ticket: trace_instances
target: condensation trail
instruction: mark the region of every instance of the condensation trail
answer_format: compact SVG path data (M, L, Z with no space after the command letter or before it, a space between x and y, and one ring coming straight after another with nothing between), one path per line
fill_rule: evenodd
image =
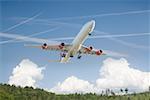
M102 14L94 15L84 16L70 17L58 18L48 19L51 20L62 20L75 19L88 18L94 18L99 17L112 16L123 15L132 14L136 14L143 13L150 12L150 10L142 10L138 11L130 11L126 12L114 13L110 13Z
M52 29L44 31L37 33L36 33L32 35L28 35L28 37L35 36L48 32L53 31L59 28L55 28L53 29ZM22 42L20 41L14 41L17 39L12 39L10 40L2 41L1 40L0 45L2 44L9 43ZM63 22L52 22L58 24L59 24L72 26L72 24L67 23ZM73 25L76 26L79 24L77 24ZM39 20L42 21L44 20ZM38 20L38 19L37 18L37 20ZM45 25L45 24L44 23L44 25ZM46 25L47 25L47 24L46 23Z
M11 30L24 24L34 19L40 15L42 13L39 13L25 20L20 22L20 23L14 25L3 31L1 32L7 32Z
M129 34L124 34L110 35L105 35L95 36L91 36L87 38L89 39L93 39L106 38L114 38L127 37L140 36L150 35L150 33L131 33ZM50 40L54 41L67 40L72 40L76 37L64 37L60 38L52 38L47 40ZM32 35L33 36L47 32L49 30L41 32L40 32L36 34L33 34L25 37L30 37L30 39ZM11 41L3 41L1 42L0 43L1 44L6 43ZM17 42L22 42L23 41L19 41ZM16 38L16 40L19 40L17 38ZM14 41L16 42L18 41L16 41Z
M134 48L139 48L146 49L150 49L150 47L146 46L140 45L135 44L126 42L122 40L111 37L109 37L107 38L113 41L115 41L121 44ZM101 32L97 30L97 32L102 33L108 35L110 35L110 33L105 32ZM146 34L149 35L150 33L145 33L146 36Z
M58 42L58 44L61 42L55 41L53 41L45 39L33 38L28 37L15 34L11 34L5 33L0 32L0 37L2 37L14 39L25 41L32 42L40 43L44 43L57 44Z
M77 18L81 18L81 17L85 18L88 17L86 18L91 17L101 17L106 16L119 15L133 14L143 13L148 12L150 12L150 10L144 10L140 11L132 11L126 12L116 13L102 14L97 15L85 16L71 17L59 18L49 19L51 20L55 20L66 19ZM106 37L109 39L117 42L127 46L138 48L142 47L143 48L147 48L147 47L134 44L130 43L117 39L116 39L112 37ZM104 31L104 34L109 35L109 33L105 33ZM42 19L41 21L43 21ZM100 32L100 31L99 30L99 32ZM69 38L70 38L70 37L69 36Z
M51 29L44 31L36 33L26 36L26 37L30 37L31 39L31 37L39 35L45 33L53 31L59 28L54 28L52 29ZM10 43L15 42L16 43L17 42L21 42L23 41L18 41L18 39L10 39L12 40L8 40L0 42L0 44ZM17 41L16 42L16 40L17 40Z
M37 21L41 22L45 22L55 20L64 20L77 19L81 19L85 18L83 19L88 18L93 18L100 17L113 16L126 15L131 14L135 14L146 13L150 13L150 10L141 10L137 11L133 11L123 12L116 13L118 12L114 13L109 13L103 14L91 15L83 16L69 17L53 18L44 20L45 19L37 19ZM23 17L23 19L24 19L24 18Z
M117 52L109 50L103 50L107 57L108 56L121 57L129 57L129 55L122 53Z
M93 36L89 36L88 39L95 39L98 38L96 39L103 38L111 38L109 37L114 38L127 37L139 36L150 35L150 33L132 33L128 34L123 34L111 35L107 35ZM49 40L54 40L56 41L59 40L57 41L62 40L72 40L76 37L66 37L62 38L54 38Z

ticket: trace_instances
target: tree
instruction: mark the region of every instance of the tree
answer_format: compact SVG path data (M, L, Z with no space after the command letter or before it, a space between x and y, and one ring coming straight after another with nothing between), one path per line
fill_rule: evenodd
M128 88L125 89L126 95L128 92Z
M138 100L136 99L141 100L149 100L150 95L149 95L150 93L148 92L133 94L128 95L124 96L125 95L116 96L114 92L112 90L108 89L107 88L107 93L110 93L107 95L102 95L90 93L82 94L83 93L66 94L57 94L45 91L44 89L37 88L35 89L31 87L26 87L24 88L19 86L15 86L15 87L11 85L4 84L0 84L0 100ZM120 89L120 90L122 93L128 91L128 89ZM109 95L110 94L112 95Z
M111 90L111 95L115 96L115 92L114 94L113 90Z
M120 92L123 93L123 89L121 87Z

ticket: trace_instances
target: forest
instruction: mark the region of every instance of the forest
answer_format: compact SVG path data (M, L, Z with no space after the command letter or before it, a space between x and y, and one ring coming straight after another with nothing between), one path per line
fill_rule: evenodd
M123 95L115 95L115 93L113 93L110 95L105 94L105 95L100 94L98 95L94 93L80 94L77 93L73 94L63 94L59 95L54 93L48 92L43 89L30 87L27 86L23 88L23 87L13 85L5 84L0 83L0 100L150 100L150 91L149 91L142 93L136 93L130 94L126 93L128 92L126 88L125 92L127 92ZM123 92L122 88L121 91L122 92Z

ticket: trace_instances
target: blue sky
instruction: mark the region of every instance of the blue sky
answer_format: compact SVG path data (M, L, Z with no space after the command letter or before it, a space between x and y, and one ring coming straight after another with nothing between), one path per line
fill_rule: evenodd
M108 1L100 0L83 0L79 1L71 0L60 0L62 1L56 0L44 1L40 0L36 1L12 0L14 1L6 0L8 1L0 1L1 15L1 26L0 31L2 32L6 30L16 24L28 18L37 14L41 14L33 20L17 27L6 32L12 34L26 35L30 35L34 33L41 32L50 29L57 28L56 30L49 32L37 36L35 37L42 38L46 38L69 37L76 36L82 26L88 21L93 19L96 21L96 25L95 30L112 34L121 34L144 33L149 33L149 23L148 21L150 12L141 13L137 13L117 15L111 15L99 17L88 17L80 18L80 16L88 16L104 14L118 13L134 11L142 11L149 10L148 0L121 0L123 1L115 0L106 0ZM19 43L12 43L0 44L0 78L0 82L7 82L9 77L11 74L14 67L18 64L24 59L29 59L34 62L40 66L46 66L46 71L44 71L44 76L43 80L38 83L40 87L52 88L57 82L62 81L67 77L73 75L86 80L93 82L98 76L98 72L103 60L109 57L107 56L100 57L88 56L84 57L80 60L73 58L69 64L51 63L47 60L59 59L59 52L42 51L42 50L24 47L24 44L31 42L21 42ZM149 47L149 36L142 36L138 37L124 37L113 39L117 39L140 46L144 46L145 48L136 47L124 45L116 41L111 40L107 38L99 39L87 39L84 45L92 45L96 48L107 50L111 50L117 52L123 53L129 56L124 58L126 58L134 68L144 71L150 71L149 58L149 49L146 47ZM7 38L1 38L0 37L1 41L10 40ZM104 35L99 33L93 32L93 35ZM45 20L40 23L40 19ZM115 58L122 58L120 57L112 57ZM72 42L70 41L63 41L66 42ZM59 24L61 23L67 23L65 24Z

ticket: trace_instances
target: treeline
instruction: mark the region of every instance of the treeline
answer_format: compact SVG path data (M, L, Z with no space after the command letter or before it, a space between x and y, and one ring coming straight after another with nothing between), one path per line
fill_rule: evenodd
M141 93L135 94L137 93L125 95L119 96L121 95L110 95L112 96L104 95L99 95L90 93L84 94L80 94L74 93L76 94L61 95L57 95L54 93L48 92L42 89L36 88L37 89L33 89L33 87L29 87L27 86L23 88L19 86L16 87L15 85L4 84L0 84L0 100L150 100L150 92Z

